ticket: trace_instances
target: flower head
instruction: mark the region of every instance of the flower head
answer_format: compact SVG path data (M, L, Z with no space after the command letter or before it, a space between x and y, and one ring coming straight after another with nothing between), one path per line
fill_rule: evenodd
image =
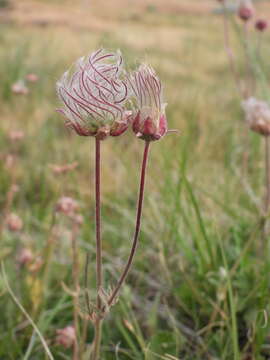
M238 15L240 19L246 22L246 21L250 20L253 16L255 11L251 0L240 0L240 2L238 10Z
M18 265L23 266L33 261L34 257L32 250L28 248L23 248L17 253L17 257L16 257Z
M260 19L256 21L255 26L255 27L257 30L262 32L268 28L268 21L263 19Z
M66 125L74 130L81 136L94 136L101 140L105 139L108 135L115 136L119 136L128 128L128 120L124 108L125 103L128 98L128 89L124 78L123 65L123 61L120 52L114 53L107 53L102 48L87 56L80 58L69 71L65 72L62 77L57 83L57 89L58 95L64 106L59 110L67 119Z
M56 330L57 335L56 338L56 344L64 347L65 348L69 348L73 345L76 340L76 334L74 326L70 325L64 328Z
M29 92L29 90L25 84L26 83L22 80L18 80L18 81L14 83L11 87L11 89L14 94L23 95L27 95Z
M246 121L251 130L265 136L269 136L270 134L270 108L268 104L268 103L256 99L256 98L251 97L246 100L242 102L242 106L245 112L246 117Z
M21 218L16 214L15 213L11 213L7 216L6 221L6 225L8 229L12 232L17 232L22 230L23 226L23 222Z
M61 197L56 204L56 211L63 214L68 216L72 216L78 208L78 203L73 199L69 197L64 197Z
M136 111L133 117L133 122L132 127L135 134L140 138L147 141L151 141L158 140L166 134L167 130L167 122L165 114L165 110L166 104L162 102L162 88L161 83L154 70L149 66L144 64L140 66L138 70L131 74L129 78L129 85L136 101Z

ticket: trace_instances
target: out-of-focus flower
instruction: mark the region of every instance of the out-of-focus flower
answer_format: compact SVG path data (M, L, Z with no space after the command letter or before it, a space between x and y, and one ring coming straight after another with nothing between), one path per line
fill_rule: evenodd
M80 214L75 214L72 216L72 220L78 225L82 225L84 221L84 217Z
M269 104L263 101L258 100L253 97L251 97L246 100L242 102L242 106L245 112L246 121L251 130L265 136L269 136L270 134L270 109Z
M78 165L77 161L76 163L75 161L74 163L62 165L50 165L51 168L54 174L58 175L60 174L64 174L68 172L73 171Z
M63 107L59 110L67 119L66 125L82 136L94 136L101 140L106 139L109 135L118 136L125 132L128 127L128 118L126 115L124 107L125 103L128 98L128 90L123 69L123 61L120 52L114 53L107 53L102 48L87 56L80 58L69 71L65 72L61 79L57 83L57 92L60 99L63 103Z
M74 326L70 325L66 327L61 329L56 330L57 335L55 340L56 344L64 347L65 348L69 348L73 345L76 340L76 334Z
M13 168L15 164L16 160L16 157L15 156L11 154L7 154L5 158L5 167L9 169Z
M32 271L30 272L35 273L39 271L43 265L44 263L44 261L41 256L37 256L28 267L29 271Z
M9 132L8 136L10 140L15 142L20 140L24 138L25 135L23 131L19 130L14 130Z
M262 32L268 28L268 21L263 19L258 19L255 24L255 27L257 30Z
M78 205L76 201L73 199L69 197L61 197L58 201L56 205L56 211L64 214L70 216L72 216L77 209L78 209Z
M28 248L24 248L20 249L17 255L16 260L17 258L17 263L21 266L23 266L33 261L34 256L32 250Z
M25 77L28 82L34 83L38 81L39 80L39 76L37 74L33 73L30 73L25 76Z
M10 213L7 217L5 222L8 229L13 232L17 232L22 230L23 226L23 222L21 218L16 214L14 213Z
M18 81L11 86L11 89L13 93L23 95L27 95L29 92L29 90L25 84L23 80L20 80Z
M251 0L240 0L238 11L238 15L240 19L246 22L246 21L250 20L253 16L255 12L253 5Z
M154 70L149 65L141 65L138 70L131 74L129 78L129 85L134 96L136 102L132 127L136 136L144 140L150 141L158 140L166 134L167 130L167 122L165 112L166 103L163 103L162 94L162 88L161 83Z

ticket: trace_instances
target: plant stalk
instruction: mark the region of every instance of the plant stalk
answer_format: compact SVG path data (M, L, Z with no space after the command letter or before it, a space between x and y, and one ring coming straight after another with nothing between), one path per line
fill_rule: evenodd
M101 218L100 195L100 140L96 138L95 141L95 195L96 206L95 207L96 236L96 276L97 298L97 309L98 311L97 318L95 321L95 329L94 348L93 353L92 360L99 360L100 356L100 346L102 334L102 321L100 318L102 307L102 301L100 296L100 292L102 288L103 284L102 261L102 252L101 229Z
M269 136L265 136L265 169L266 175L265 173L266 179L266 187L265 206L265 216L267 216L269 211L270 201L270 140Z
M140 231L141 219L143 204L144 193L147 164L149 151L150 143L149 141L145 141L145 145L141 169L141 175L139 191L139 195L137 208L136 223L135 231L132 245L129 257L125 267L115 288L113 292L108 300L108 306L110 307L114 302L128 274L132 264L136 251L138 243L139 235Z

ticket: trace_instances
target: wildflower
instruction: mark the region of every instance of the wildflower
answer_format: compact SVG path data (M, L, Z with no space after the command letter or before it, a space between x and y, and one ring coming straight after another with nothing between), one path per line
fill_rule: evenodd
M65 348L69 348L73 345L76 340L76 334L74 326L70 325L64 328L56 330L57 333L56 340L56 344L64 347Z
M162 87L160 81L155 72L149 65L141 65L138 70L133 73L129 78L129 85L136 101L136 108L138 109L134 115L132 127L136 136L143 140L150 141L158 140L166 134L167 130L167 122L165 114L165 110L166 104L162 102Z
M78 163L77 162L73 162L75 163L60 165L50 165L51 168L54 174L58 175L60 174L64 174L68 172L73 171L78 165Z
M16 158L15 156L11 154L7 154L5 158L5 167L8 169L10 169L14 167L16 162Z
M119 136L127 130L128 126L128 118L126 115L124 107L125 103L128 98L128 89L123 74L123 61L120 53L106 53L102 48L87 56L80 58L69 71L65 72L61 79L57 83L57 90L59 98L63 103L63 108L58 110L67 118L66 126L72 129L79 135L84 136L94 136L101 141L109 136Z
M240 19L246 22L246 21L250 20L253 16L255 11L253 6L251 0L240 0L240 2L238 10L238 15Z
M24 138L24 132L19 130L13 130L15 131L10 131L8 135L9 139L14 142L18 141Z
M23 226L23 222L21 218L17 215L15 213L11 213L7 216L6 220L6 224L8 229L12 232L17 232L22 230Z
M21 266L23 266L33 261L33 253L31 249L27 248L23 248L18 252L17 257L17 263Z
M58 201L56 205L56 211L64 214L70 216L72 216L76 210L77 210L78 206L77 202L73 199L69 197L61 197Z
M82 225L84 221L84 217L80 214L76 214L72 216L72 221L73 219L74 223L80 226Z
M27 95L29 93L29 89L26 86L23 80L20 80L18 81L11 86L11 89L13 93L21 95Z
M37 82L39 79L38 75L34 73L30 73L25 76L27 77L25 77L28 82L33 83Z
M34 261L30 264L28 268L30 272L35 273L39 271L43 265L44 263L44 261L41 256L37 256Z
M268 104L268 103L256 99L256 98L251 97L246 100L242 102L242 106L245 112L246 117L246 121L251 130L265 136L269 136L270 134L270 108Z
M267 21L263 19L260 19L256 21L255 26L255 27L257 30L262 32L268 28L268 23Z

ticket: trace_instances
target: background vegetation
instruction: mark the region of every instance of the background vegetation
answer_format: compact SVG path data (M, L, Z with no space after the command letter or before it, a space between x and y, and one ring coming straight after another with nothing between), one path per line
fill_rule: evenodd
M216 1L144 1L104 0L72 3L67 1L24 0L7 3L0 9L0 104L1 112L0 135L0 203L3 221L12 185L16 184L18 189L8 210L17 213L25 224L20 232L11 232L5 226L1 232L1 259L4 263L9 284L21 303L35 321L56 359L71 359L71 352L55 344L56 330L72 323L72 297L65 287L72 288L71 267L71 223L63 216L56 216L57 229L51 256L48 249L48 242L55 204L61 196L70 196L78 201L85 220L77 236L80 251L81 283L83 287L83 266L87 248L92 251L90 286L94 288L94 242L93 139L78 137L64 129L62 118L54 111L58 107L54 83L75 59L101 46L112 49L121 48L130 69L143 60L149 62L157 71L164 84L169 127L180 131L179 135L171 134L152 146L140 243L134 266L119 300L104 325L103 358L127 360L184 359L268 359L270 355L269 328L269 255L267 239L263 240L259 230L264 178L261 140L258 135L247 133L238 96L229 69L223 43L222 18L214 10L219 7ZM139 167L144 145L129 132L122 137L108 140L103 144L103 231L107 285L113 284L128 254L133 231ZM27 320L11 299L2 275L0 282L0 359L46 359L43 349ZM40 269L19 266L17 253L24 247L30 248L35 255L34 265L40 258L44 263ZM38 74L39 81L27 84L30 92L26 95L13 94L12 85L30 73ZM78 162L77 169L64 175L55 176L50 165ZM18 142L10 142L10 131L22 130L26 136ZM268 46L269 36L266 32L262 48L266 66L270 53ZM269 13L269 2L261 1L257 12ZM248 168L243 167L243 155L248 148L249 155ZM89 325L88 342L94 334Z

